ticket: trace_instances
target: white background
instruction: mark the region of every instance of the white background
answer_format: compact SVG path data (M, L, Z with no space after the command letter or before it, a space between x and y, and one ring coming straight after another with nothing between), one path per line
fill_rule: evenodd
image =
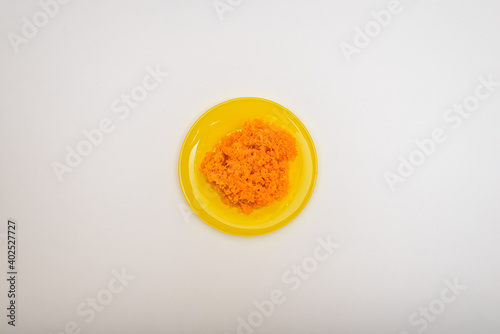
M268 299L274 289L282 290L286 298L254 333L347 333L416 333L424 327L408 323L411 316L440 297L447 279L468 287L425 329L425 333L498 333L500 329L499 203L500 87L456 130L442 118L446 110L473 93L481 75L500 81L499 3L495 1L401 1L402 10L349 64L340 49L341 42L353 43L355 29L373 20L369 12L387 8L388 1L280 1L246 0L220 18L211 1L73 1L60 7L58 13L16 52L7 38L9 31L20 35L24 16L30 20L41 8L37 1L0 1L0 268L1 333L61 333L68 322L75 321L82 333L237 333L238 317L246 318L256 309L253 302ZM319 173L316 189L306 209L291 224L266 236L247 238L226 235L210 227L186 210L177 175L177 160L184 137L195 120L210 107L229 98L255 96L273 100L294 112L309 129L318 151ZM427 138L438 127L446 131L447 140L392 193L383 174L397 171L399 154L406 157L417 148L413 141ZM50 165L55 161L64 163L67 145L74 147L84 138L81 131L96 128L103 118L111 119L116 128L60 183ZM18 316L16 328L7 327L6 245L5 236L8 217L18 221ZM111 103L141 83L148 65L171 74L124 120L111 111ZM341 246L293 292L281 276L313 254L318 237L330 237ZM89 323L75 309L107 287L115 269L136 277Z

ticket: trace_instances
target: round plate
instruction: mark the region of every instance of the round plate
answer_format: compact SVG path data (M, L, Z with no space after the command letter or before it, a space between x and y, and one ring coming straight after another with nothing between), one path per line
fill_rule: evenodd
M294 219L304 208L313 192L317 174L317 158L315 148L310 135L305 127L297 117L284 107L272 101L260 98L250 97L232 99L219 104L207 111L196 121L187 134L181 149L178 168L180 185L185 198L192 209L201 219L214 228L227 233L240 236L255 236L265 234L279 229ZM287 196L282 200L256 210L249 215L238 212L238 208L230 207L222 202L219 195L206 181L205 177L200 170L200 165L207 152L212 151L221 138L233 131L242 128L245 122L257 118L261 118L283 128L293 135L297 141L298 155L290 165L290 188Z

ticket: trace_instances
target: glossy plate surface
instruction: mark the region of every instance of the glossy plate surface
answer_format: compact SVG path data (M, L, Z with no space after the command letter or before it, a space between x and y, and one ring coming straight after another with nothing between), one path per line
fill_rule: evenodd
M300 120L287 109L276 103L266 99L250 97L232 99L219 104L210 109L197 120L188 132L181 149L178 167L180 186L186 200L195 213L205 222L218 230L231 234L241 236L255 236L265 234L279 229L294 219L306 205L313 191L317 174L317 157L313 141L307 130ZM290 164L290 188L287 197L268 206L255 210L249 216L239 212L237 208L231 208L222 202L219 195L206 181L205 177L200 171L200 165L206 153L212 151L222 137L235 130L242 128L245 122L257 118L261 118L285 129L297 139L298 157Z

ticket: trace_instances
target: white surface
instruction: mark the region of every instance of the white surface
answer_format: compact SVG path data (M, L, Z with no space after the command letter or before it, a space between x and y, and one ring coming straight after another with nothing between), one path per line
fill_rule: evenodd
M417 333L424 325L411 325L408 318L440 296L445 280L457 280L468 288L424 329L426 333L496 333L500 331L499 201L500 88L456 131L441 119L445 111L474 92L479 76L500 78L499 3L494 1L402 1L403 11L348 64L338 45L353 41L354 29L372 20L369 12L386 8L388 1L244 1L220 20L211 1L71 1L16 54L7 37L8 32L20 33L23 20L41 9L36 1L0 1L0 101L0 234L5 234L7 217L16 218L19 225L19 290L17 327L6 325L5 311L1 312L1 333L59 333L70 320L77 323L82 333L237 333L238 317L245 318L256 309L252 302L267 299L275 288L284 292L286 299L254 333ZM319 155L319 177L313 197L301 215L285 228L261 237L243 238L223 234L183 210L185 203L177 182L177 160L182 141L192 123L208 108L229 98L253 95L274 100L294 112L311 131ZM450 136L416 172L391 193L383 173L396 170L399 155L406 156L417 147L412 142L427 137L439 126ZM52 169L52 161L64 162L67 145L74 147L84 138L80 131L96 127L106 117L117 127L75 170L59 182ZM124 120L111 111L111 102L141 83L148 67L158 66L171 74ZM329 236L341 246L293 292L281 275L313 254L318 238ZM136 277L89 323L75 311L80 304L107 287L115 271L123 270ZM0 305L7 305L6 280L0 280ZM1 239L0 268L6 268L6 246Z

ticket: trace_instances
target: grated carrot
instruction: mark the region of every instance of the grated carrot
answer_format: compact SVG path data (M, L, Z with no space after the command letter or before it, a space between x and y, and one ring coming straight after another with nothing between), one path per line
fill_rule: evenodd
M207 181L220 195L223 203L237 208L248 216L253 210L283 199L287 195L289 187L289 163L298 155L295 138L285 130L269 122L265 122L261 119L255 119L245 123L242 129L231 133L222 138L215 148L213 152L207 152L201 164L201 171L205 176Z

